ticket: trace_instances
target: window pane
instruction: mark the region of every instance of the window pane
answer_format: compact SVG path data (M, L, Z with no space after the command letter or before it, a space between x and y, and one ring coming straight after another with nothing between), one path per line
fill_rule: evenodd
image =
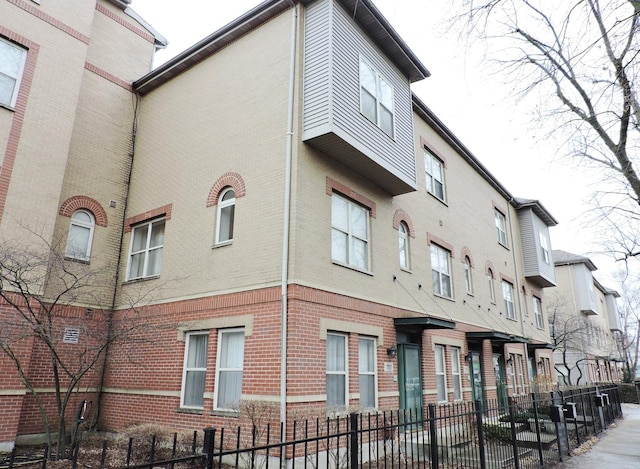
M150 225L146 225L134 228L133 236L132 251L135 252L143 250L146 246L148 229Z
M24 50L0 40L0 73L13 78L17 78L21 67Z
M387 109L383 107L380 107L380 118L379 125L382 130L389 136L393 137L393 114Z
M332 259L342 263L347 264L348 262L347 253L348 235L340 231L334 229L332 232Z
M205 379L206 371L187 371L186 373L184 397L184 405L188 406L199 407L203 407L203 401L205 385Z
M144 263L144 259L145 253L134 254L131 257L130 274L130 278L138 278L143 276Z
M378 96L381 103L387 109L390 115L393 108L393 89L380 77L378 81L379 83L379 92Z
M437 389L437 397L438 401L443 401L447 400L446 395L446 387L445 376L443 375L437 375L436 377Z
M377 104L374 96L363 90L362 89L361 98L361 112L370 120L375 123L377 122Z
M442 183L438 181L434 181L433 186L433 192L435 196L442 200L444 200L444 187Z
M368 269L368 257L367 244L359 239L352 238L352 255L351 264L358 268L364 269Z
M208 340L208 336L203 334L204 335L193 335L189 336L189 347L187 361L187 368L206 368Z
M67 256L77 258L83 258L87 257L88 245L91 232L89 228L78 226L72 224L69 231L66 253Z
M346 404L345 400L346 378L344 375L327 375L326 379L327 387L327 407L344 407Z
M147 271L147 276L157 275L160 274L161 269L162 255L163 251L160 247L159 249L155 249L149 252L149 259Z
M348 202L340 197L334 195L332 198L332 226L340 229L341 231L348 232Z
M326 359L327 363L327 372L345 371L345 336L327 335L327 355Z
M408 258L407 239L401 235L400 234L399 241L399 248L400 266L404 268L408 268Z
M220 220L219 237L218 241L221 242L228 241L233 239L233 231L234 219L235 205L232 205L225 207L220 210Z
M432 270L432 277L433 289L434 293L438 294L442 294L441 290L440 281L440 275L436 270Z
M224 194L221 199L221 201L227 201L232 199L235 198L235 193L232 189L228 189Z
M16 80L6 76L0 74L0 103L9 105L11 103Z
M222 335L220 366L224 368L233 368L240 369L243 367L244 347L244 332L239 331L230 333L232 332L223 333Z
M367 339L359 339L359 372L375 372L374 366L375 348L375 343L373 340Z
M153 223L152 228L150 243L150 247L157 247L163 245L164 237L164 233L165 221Z
M352 234L362 239L366 240L368 237L367 223L368 221L368 211L367 211L361 207L351 204L351 214Z
M372 95L376 95L376 75L373 69L364 62L360 60L360 80L361 86L365 89Z
M218 401L218 408L229 409L239 409L239 402L241 398L242 384L242 371L220 371L219 376Z
M360 397L360 407L375 407L375 377L372 375L360 375L359 379Z

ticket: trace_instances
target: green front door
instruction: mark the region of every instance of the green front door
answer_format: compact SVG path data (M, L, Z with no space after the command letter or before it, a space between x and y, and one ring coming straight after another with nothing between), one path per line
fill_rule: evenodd
M493 364L496 384L498 403L500 412L505 412L507 409L507 387L505 373L504 361L502 355L498 353L493 353Z
M420 346L411 344L400 344L398 347L398 374L400 401L400 408L411 412L412 416L419 418L422 416L422 386L420 368Z

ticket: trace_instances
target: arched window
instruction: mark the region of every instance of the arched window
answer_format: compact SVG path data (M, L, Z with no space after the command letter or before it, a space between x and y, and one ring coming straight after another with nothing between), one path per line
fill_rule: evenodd
M471 261L469 257L470 256L465 256L463 262L464 268L465 280L466 292L472 295L473 291L472 277L471 266Z
M65 255L70 258L87 261L90 257L92 241L95 224L95 219L92 213L86 210L77 210L72 216L69 231Z
M409 235L409 231L407 226L405 222L400 222L398 227L399 245L399 253L400 267L404 269L410 269Z
M493 304L494 303L496 302L495 295L495 278L492 270L488 268L487 273L487 278L489 289L490 300Z
M233 240L233 230L235 206L236 199L235 196L235 191L230 186L222 191L218 201L216 235L216 244L219 244L229 242Z

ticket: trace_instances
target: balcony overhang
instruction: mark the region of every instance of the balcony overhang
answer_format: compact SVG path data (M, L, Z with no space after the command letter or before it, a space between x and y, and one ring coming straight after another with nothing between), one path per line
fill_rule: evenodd
M547 343L528 343L527 346L530 351L541 350L552 350L555 348L553 344Z
M396 328L400 327L426 329L455 329L456 323L453 321L427 316L420 316L418 317L412 317L394 318L394 325Z
M538 287L543 288L556 287L556 281L545 276L540 274L536 274L534 275L526 275L526 279L536 284Z

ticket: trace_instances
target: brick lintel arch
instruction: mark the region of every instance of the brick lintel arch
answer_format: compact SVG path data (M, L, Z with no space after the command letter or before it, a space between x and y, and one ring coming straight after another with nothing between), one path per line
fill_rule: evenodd
M225 187L233 187L235 194L235 198L243 197L246 193L246 188L245 183L241 175L235 172L227 172L218 178L218 180L214 183L209 192L206 206L209 207L217 205L218 199L220 194Z
M402 209L397 209L394 214L393 221L393 225L394 229L398 230L399 228L400 222L404 222L408 229L410 237L415 238L415 230L412 222L407 212Z
M461 261L464 262L466 256L467 257L468 257L470 261L470 265L471 267L475 267L475 263L473 257L469 248L465 246L464 246L461 251Z
M94 216L96 225L104 227L108 226L108 220L106 212L99 202L92 198L87 196L73 196L64 201L60 208L59 213L61 215L70 218L76 210L84 209L90 211Z

